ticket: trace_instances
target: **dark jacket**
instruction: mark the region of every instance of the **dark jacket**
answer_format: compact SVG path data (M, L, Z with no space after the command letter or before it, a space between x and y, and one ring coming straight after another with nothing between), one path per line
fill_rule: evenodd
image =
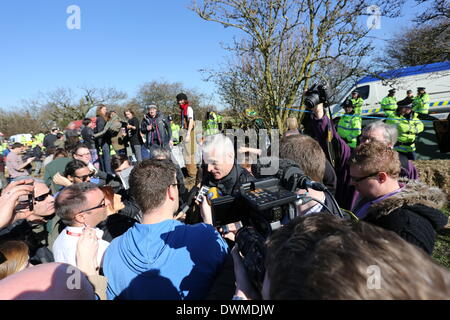
M366 218L364 220L380 227L390 230L394 232L407 241L421 248L431 255L434 247L436 232L444 227L448 223L449 218L439 210L446 205L446 194L438 188L428 186L418 181L408 180L402 191L372 205L368 210Z
M223 195L234 195L238 193L241 186L246 183L251 182L256 180L248 171L238 164L235 164L232 169L228 175L219 180L215 180L212 175L208 172L204 173L202 184L211 187L217 187L221 191Z
M413 97L408 97L408 96L404 98L404 99L397 102L397 106L403 106L407 105L412 104L413 100Z
M89 149L95 149L95 143L94 134L94 130L88 126L86 126L82 129L81 134L81 135L85 145L88 146Z
M97 133L102 132L106 124L106 120L102 117L101 116L97 116L96 121L96 126L94 130L94 133ZM95 142L96 141L98 147L99 147L105 143L109 143L110 145L110 138L108 134L106 134L95 138Z
M49 234L44 224L33 224L24 219L18 221L7 227L0 230L0 242L11 240L25 241L29 248L30 263L34 265L51 262L54 262L54 258L52 253L49 249L49 243L48 238Z
M158 142L156 144L162 147L168 147L169 143L172 138L172 133L170 125L168 120L163 114L158 111L155 118L151 118L148 114L144 115L144 118L141 123L141 132L146 135L146 144L148 148L155 144L155 138ZM151 124L155 126L150 131L146 128Z

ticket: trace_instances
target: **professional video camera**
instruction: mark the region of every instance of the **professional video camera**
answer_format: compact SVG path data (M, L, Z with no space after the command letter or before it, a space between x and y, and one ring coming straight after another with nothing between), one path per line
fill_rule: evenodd
M243 262L250 280L257 289L261 289L264 273L265 241L273 231L281 227L281 221L286 214L292 220L296 215L296 209L290 210L291 204L298 205L313 201L319 201L306 195L296 194L296 189L311 189L328 192L327 188L323 184L313 181L303 173L300 167L291 160L270 157L260 159L259 163L252 167L253 173L259 180L242 185L237 196L223 196L211 200L213 224L217 227L241 221L244 227L239 230L235 239L243 258ZM278 161L278 172L273 176L262 178L264 170L274 163L273 161ZM333 213L322 203L327 210Z
M327 85L325 84L319 84L315 83L310 89L309 88L305 94L304 102L306 109L310 110L312 109L317 105L321 103L328 104L328 100L330 96Z

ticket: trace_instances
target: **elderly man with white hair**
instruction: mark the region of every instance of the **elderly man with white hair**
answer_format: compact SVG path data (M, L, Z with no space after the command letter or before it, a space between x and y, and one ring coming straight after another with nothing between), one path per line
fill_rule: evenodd
M205 163L205 168L207 172L203 172L202 184L211 187L216 187L221 191L223 195L231 195L239 191L240 186L245 183L250 182L255 180L251 174L235 161L235 152L233 143L231 139L221 134L217 134L208 137L205 141L202 149L203 153L203 159Z

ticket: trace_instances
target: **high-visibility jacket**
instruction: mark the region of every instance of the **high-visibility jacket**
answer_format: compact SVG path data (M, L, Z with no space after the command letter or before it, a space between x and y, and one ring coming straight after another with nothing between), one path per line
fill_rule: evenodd
M427 115L429 111L429 102L430 98L428 94L426 93L423 94L415 97L414 96L413 103L413 110L415 113Z
M206 127L205 135L212 135L217 134L219 133L219 129L217 119L217 115L213 112L211 112L211 117L207 120Z
M381 107L382 109L385 113L386 115L386 112L393 111L395 112L397 108L397 101L395 97L387 96L383 98L381 102Z
M340 120L338 124L338 133L348 144L351 148L355 148L357 144L357 139L360 134L361 136L362 121L361 116L354 114L344 114Z
M172 122L171 124L172 136L172 140L175 146L176 145L180 142L180 126Z
M396 151L405 153L414 152L416 149L415 142L417 134L418 134L424 130L424 125L422 121L418 118L418 113L412 112L411 116L408 118L399 115L395 112L387 112L388 119L385 123L397 126L398 136L398 140L394 148Z
M362 98L358 98L356 99L352 99L350 100L352 105L354 109L355 114L361 114L362 110L362 108L364 101Z

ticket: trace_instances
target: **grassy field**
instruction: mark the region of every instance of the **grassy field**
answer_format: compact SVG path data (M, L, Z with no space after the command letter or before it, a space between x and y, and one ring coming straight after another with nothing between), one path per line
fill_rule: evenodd
M446 234L438 234L436 240L435 247L433 252L432 257L442 265L446 267L446 268L450 270L450 230L447 230ZM448 215L450 215L450 209L445 209L447 210L442 210Z
M450 217L450 160L420 160L414 162L419 172L420 179L429 185L438 187L447 193L448 198L447 209L442 210ZM450 230L446 230L446 234L438 234L436 239L435 248L433 252L432 257L442 265L449 269L450 269Z

